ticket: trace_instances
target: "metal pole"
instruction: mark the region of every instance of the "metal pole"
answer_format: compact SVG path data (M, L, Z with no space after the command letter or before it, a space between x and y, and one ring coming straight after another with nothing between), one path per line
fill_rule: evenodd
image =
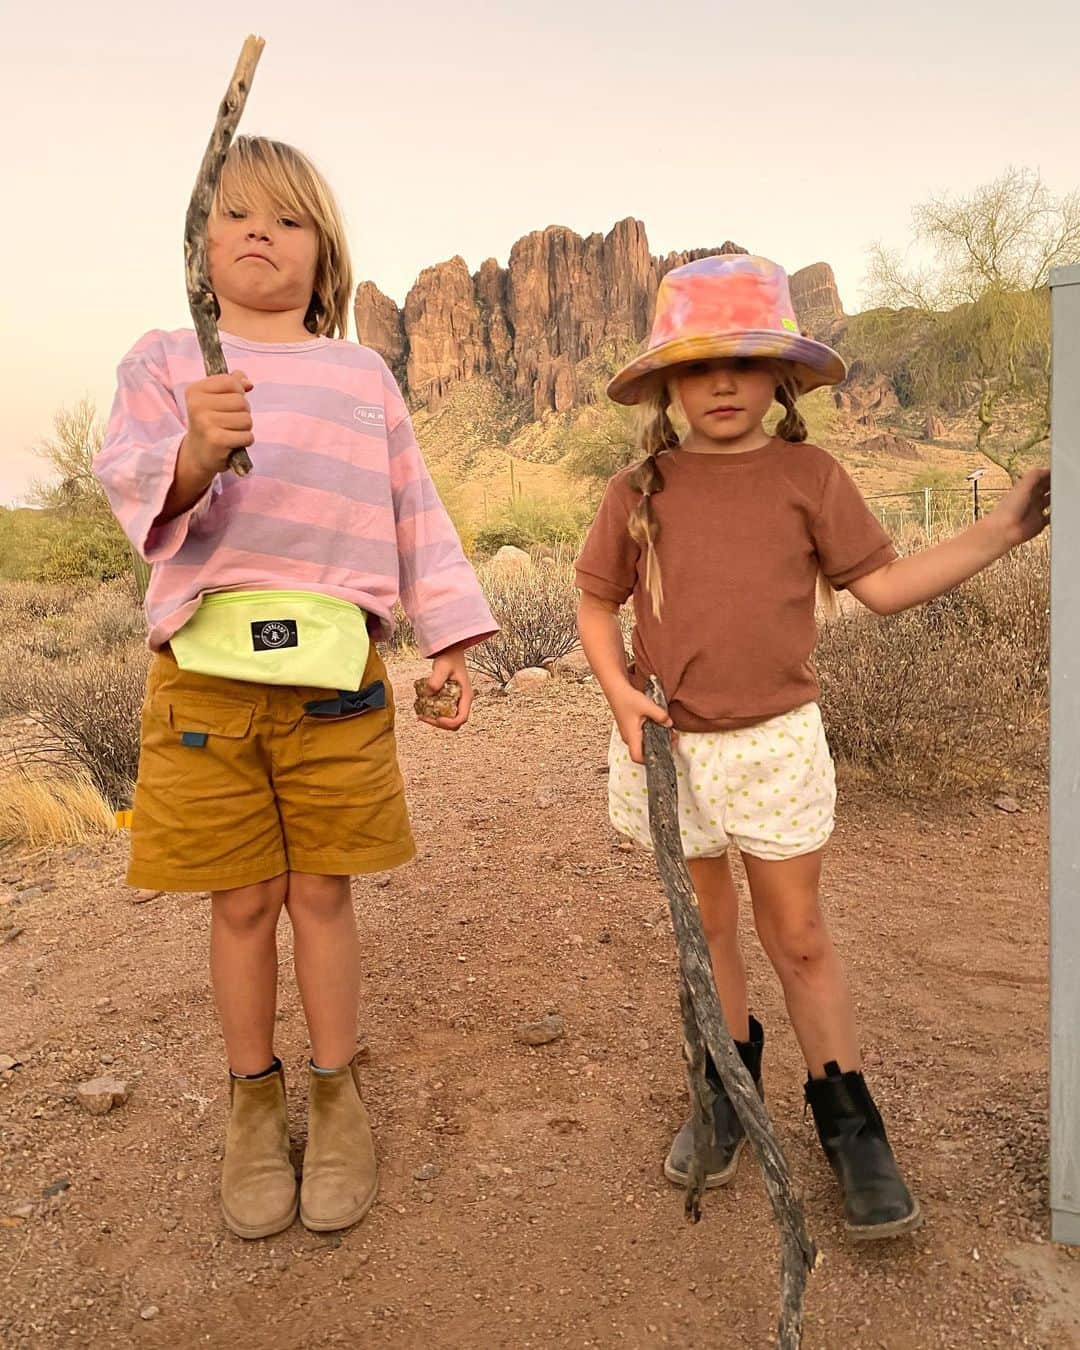
M931 501L931 488L928 486L923 488L924 500L924 530L928 541L929 540L931 527L930 523Z
M1053 330L1052 454L1055 494L1051 578L1051 725L1050 1048L1050 1126L1051 1234L1053 1241L1080 1246L1080 829L1080 626L1075 621L1080 598L1080 265L1051 271Z

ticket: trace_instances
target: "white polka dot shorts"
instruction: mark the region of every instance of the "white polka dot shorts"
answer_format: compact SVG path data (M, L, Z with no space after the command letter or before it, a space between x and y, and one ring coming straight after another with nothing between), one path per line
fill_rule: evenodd
M811 703L756 726L729 731L677 734L673 750L678 778L680 826L687 859L721 856L732 842L740 851L765 860L783 860L821 849L832 833L836 796L834 767L817 703ZM645 769L631 760L625 743L614 727L609 752L609 812L615 829L651 850Z

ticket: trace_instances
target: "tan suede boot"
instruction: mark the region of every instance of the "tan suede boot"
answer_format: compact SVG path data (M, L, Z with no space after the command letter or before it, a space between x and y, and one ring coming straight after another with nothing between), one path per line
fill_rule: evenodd
M312 1231L332 1231L348 1227L363 1218L374 1201L377 1190L377 1167L370 1123L361 1096L356 1058L348 1065L332 1072L310 1071L308 1139L303 1168L300 1205L301 1222Z
M289 1154L284 1073L279 1060L275 1072L251 1080L230 1075L230 1113L226 1138L221 1188L222 1211L227 1226L239 1237L254 1239L278 1233L288 1227L296 1217L298 1205L296 1178Z

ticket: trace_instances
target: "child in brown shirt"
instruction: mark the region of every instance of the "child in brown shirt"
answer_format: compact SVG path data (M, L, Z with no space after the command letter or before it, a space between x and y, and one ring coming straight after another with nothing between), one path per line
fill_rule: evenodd
M824 1150L843 1188L847 1230L856 1238L888 1237L917 1227L921 1215L893 1157L882 1121L862 1075L854 1012L843 968L827 932L818 894L823 848L833 829L834 771L817 704L815 594L820 576L881 614L923 603L953 587L1046 527L1049 504L1049 472L1036 469L1020 480L993 513L950 541L901 559L845 471L824 450L808 445L798 395L844 378L844 362L829 347L799 334L783 269L763 258L724 254L674 269L661 281L650 347L610 382L610 397L642 407L642 462L612 479L578 561L579 627L584 648L615 716L610 751L609 804L615 828L650 847L641 729L646 717L674 729L682 840L697 895L724 1019L758 1087L765 1031L748 1010L745 970L738 944L738 901L726 854L731 843L740 850L748 877L757 932L783 986L788 1011L808 1067L806 1093ZM711 1061L706 1070L717 1094L706 1185L723 1185L732 1178L746 1137ZM689 1121L677 1134L663 1167L669 1179L684 1185L693 1144ZM633 663L628 670L616 612L634 597ZM786 411L775 436L767 435L761 423L775 398ZM667 412L675 402L690 429L680 441ZM666 695L667 712L643 692L654 675Z

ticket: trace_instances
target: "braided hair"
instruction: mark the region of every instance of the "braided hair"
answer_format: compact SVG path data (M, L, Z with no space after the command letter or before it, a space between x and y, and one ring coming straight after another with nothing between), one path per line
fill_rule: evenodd
M808 437L808 427L797 405L799 390L794 372L787 363L775 362L774 366L777 376L776 399L784 410L784 416L776 428L775 434L781 439L793 443L804 443Z
M638 442L645 457L635 468L629 480L629 485L641 495L629 518L628 529L631 537L645 551L645 581L655 617L660 618L663 601L663 589L656 549L659 527L651 501L652 496L663 489L663 478L659 461L661 455L679 446L679 436L669 416L671 397L666 384L651 393L639 407Z

